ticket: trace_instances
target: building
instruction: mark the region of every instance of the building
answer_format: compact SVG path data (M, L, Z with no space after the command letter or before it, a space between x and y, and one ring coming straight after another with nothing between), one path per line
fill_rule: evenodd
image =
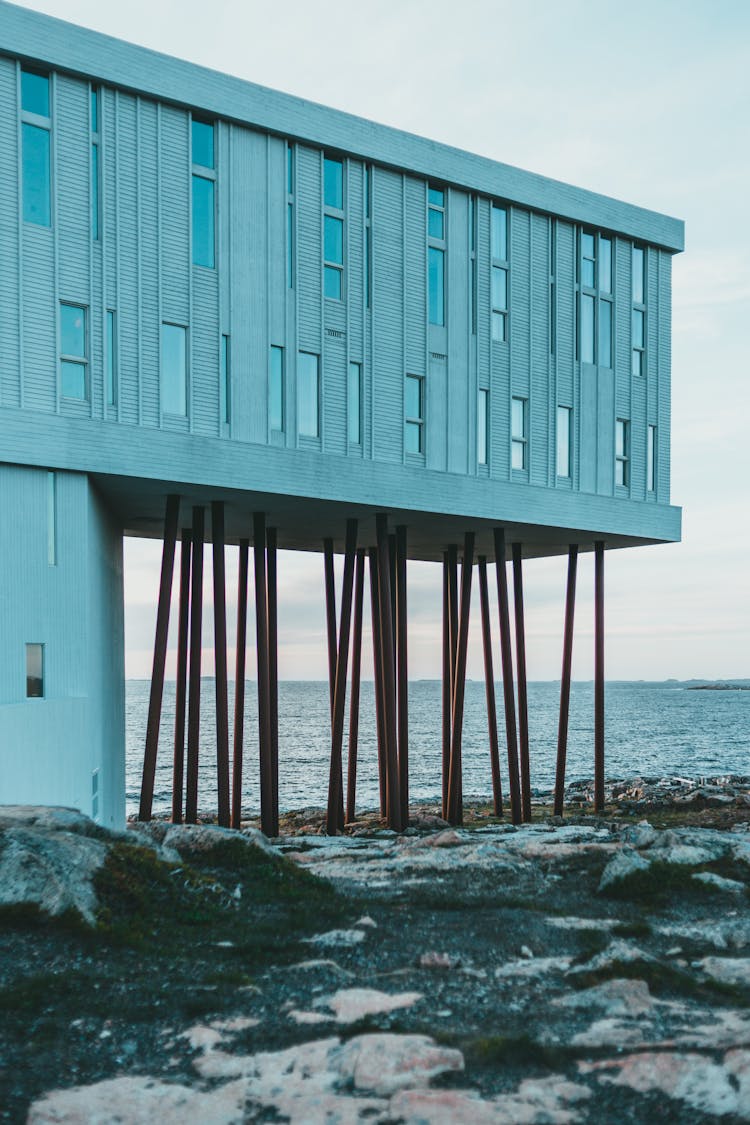
M0 801L53 802L80 807L110 825L124 819L123 534L165 536L164 585L181 526L192 528L193 597L204 507L212 504L216 531L210 534L223 559L224 542L254 541L265 592L276 598L264 568L275 568L275 546L329 551L343 547L346 520L358 520L359 539L350 542L349 603L353 595L353 543L374 548L376 513L401 529L400 557L445 560L447 771L449 774L461 649L455 558L463 550L492 560L504 544L519 544L519 557L679 540L680 509L670 506L670 288L671 255L684 247L682 222L133 46L6 3L0 3ZM404 736L397 684L406 673L406 651L382 659L383 751L388 768L406 769L406 742L399 762L396 728ZM273 803L273 659L269 656L266 803ZM158 731L165 621L156 637L154 720ZM180 635L200 640L200 607ZM332 617L332 699L337 672L336 618ZM381 596L391 596L390 574L374 571ZM334 720L333 794L340 801ZM393 629L390 614L382 617L384 646ZM169 496L181 497L180 515L167 511Z

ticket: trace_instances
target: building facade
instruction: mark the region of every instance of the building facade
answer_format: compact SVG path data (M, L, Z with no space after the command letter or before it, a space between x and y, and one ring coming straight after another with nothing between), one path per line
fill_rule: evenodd
M603 540L609 548L680 539L680 510L670 505L670 399L671 257L684 246L680 221L449 148L0 3L0 508L0 799L73 804L111 824L123 818L122 535L161 535L165 497L176 492L189 504L224 501L228 541L241 539L249 513L262 509L278 530L278 546L318 550L323 536L342 543L344 514L357 514L363 528L382 510L409 528L409 556L434 560L471 525L492 558L491 527L500 522L531 556Z

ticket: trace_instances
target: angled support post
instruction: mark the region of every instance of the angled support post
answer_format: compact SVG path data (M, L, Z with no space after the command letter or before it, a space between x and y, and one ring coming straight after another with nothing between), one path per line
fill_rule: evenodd
M271 746L270 683L268 652L268 618L266 562L266 525L264 513L256 512L253 517L253 535L256 614L256 639L258 694L260 781L261 827L266 836L275 836L279 831L274 815Z
M388 814L388 803L384 705L382 685L382 648L377 548L370 548L368 553L371 603L371 618L373 649L374 692L375 698L378 763L381 818L386 818Z
M185 738L189 622L190 606L190 587L192 531L184 527L181 538L178 634L175 706L175 719L173 765L172 822L177 824L182 823L183 816Z
M596 541L595 546L595 752L594 777L594 803L595 811L599 812L604 810L605 752L605 691L604 668L604 553L605 545L603 541Z
M328 659L329 681L329 690L331 717L333 717L336 668L337 658L337 626L333 539L327 537L324 541L324 562Z
M452 689L450 618L449 561L447 552L443 552L443 604L442 627L442 817L446 820L448 809L448 788L450 765Z
M201 662L205 515L204 507L193 507L193 524L189 672L188 722L185 818L186 823L197 823L200 719Z
M568 730L573 638L578 546L571 543L568 554L568 571L566 595L563 653L560 701L554 806L554 815L562 817L563 811Z
M511 640L506 560L506 546L504 529L496 526L494 533L502 666L504 702L508 759L508 774L511 808L511 816L513 824L522 823L522 809L520 791L517 738L513 681L512 646Z
M354 615L350 707L348 758L346 812L346 824L354 821L356 813L356 787L360 694L362 644L365 556L365 548L358 548L356 555L354 605Z
M228 719L227 633L226 622L225 549L224 503L215 500L211 507L213 567L215 683L218 817L218 824L223 827L230 826L229 746Z
M464 539L463 558L461 572L461 592L459 622L457 641L453 700L451 749L449 781L448 820L453 824L461 824L463 820L462 793L462 737L470 605L473 568L474 532L466 532Z
M395 540L396 602L396 660L398 751L402 824L407 827L409 819L409 746L408 695L407 582L407 528L401 525L396 528Z
M170 608L179 507L179 496L171 494L167 497L155 637L148 717L139 812L139 820L146 821L151 819L162 704L168 636Z
M249 553L249 542L246 538L239 541L239 552L236 655L233 748L232 798L232 827L238 829L241 825L242 780L243 766L246 654Z
M390 827L401 832L405 826L403 822L400 792L397 739L395 670L390 555L386 513L377 513L376 518L381 635L381 651L387 779L388 817Z
M334 836L343 828L342 801L342 751L350 633L358 523L357 519L348 519L346 526L344 571L343 577L339 636L334 691L334 701L327 818L327 833Z
M531 822L531 796L529 744L526 660L522 562L522 544L516 541L512 546L515 622L516 630L516 663L518 706L521 792L523 821Z
M498 738L491 631L486 556L480 556L478 560L481 617L482 630L486 697L494 814L501 817L503 812Z

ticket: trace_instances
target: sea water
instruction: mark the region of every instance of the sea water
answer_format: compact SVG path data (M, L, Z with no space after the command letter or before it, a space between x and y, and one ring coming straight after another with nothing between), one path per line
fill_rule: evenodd
M629 778L640 775L697 777L728 773L750 774L750 690L696 690L693 684L670 682L609 682L606 686L606 777ZM330 704L328 683L286 681L279 684L279 801L281 810L326 805L330 747ZM437 798L441 788L441 682L424 680L409 684L409 768L411 800ZM554 782L560 685L555 682L534 682L527 685L532 788L549 791ZM463 785L465 797L492 795L484 682L467 681L463 733ZM571 692L566 781L584 780L593 776L593 682L573 682ZM126 793L128 814L138 808L149 697L149 680L128 680L126 687ZM377 807L379 795L373 682L361 684L356 806L361 809ZM201 680L199 808L216 811L215 685L213 679ZM175 684L165 683L154 797L154 812L171 809ZM243 808L251 813L259 810L257 699L256 683L246 683L243 771ZM502 684L496 686L501 775L507 794L507 769ZM230 741L233 724L234 686L229 684ZM346 778L347 744L345 731L344 774Z

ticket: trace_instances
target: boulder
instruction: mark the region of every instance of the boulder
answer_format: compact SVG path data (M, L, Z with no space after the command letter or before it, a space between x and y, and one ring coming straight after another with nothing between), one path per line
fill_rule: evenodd
M600 893L608 888L623 882L641 872L645 872L650 866L649 861L630 848L626 847L615 855L607 864L602 873L598 887Z
M72 909L89 925L95 924L97 904L92 879L107 858L108 846L104 841L65 830L54 831L17 827L7 829L3 835L3 846L0 852L0 905L30 905L55 918Z

